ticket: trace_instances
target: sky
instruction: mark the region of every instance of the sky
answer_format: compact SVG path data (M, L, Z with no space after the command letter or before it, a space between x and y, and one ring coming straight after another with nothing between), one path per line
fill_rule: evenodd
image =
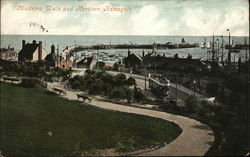
M228 35L227 28L233 36L249 36L249 0L128 0L124 1L120 0L71 0L73 1L60 0L1 0L1 34L24 35L28 34L45 35L143 35L196 36L223 35ZM85 8L99 8L99 10L90 11ZM48 6L56 9L54 10L47 10ZM112 8L117 11L111 11L105 8ZM80 6L83 10L77 10Z

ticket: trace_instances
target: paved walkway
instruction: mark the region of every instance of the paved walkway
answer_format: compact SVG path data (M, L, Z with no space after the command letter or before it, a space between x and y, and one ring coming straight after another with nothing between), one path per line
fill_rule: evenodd
M182 130L182 134L169 144L166 145L158 149L153 151L140 154L142 156L203 156L209 149L212 145L214 141L214 137L213 132L208 126L196 120L185 117L167 113L158 111L139 108L121 105L108 102L105 102L94 100L90 104L90 105L98 107L105 109L113 110L123 112L131 113L149 116L157 118L160 118L165 120L174 122L179 125ZM76 92L63 89L68 93L62 97L64 97L70 100L77 100ZM58 84L54 83L48 83L49 90L55 87L64 88Z

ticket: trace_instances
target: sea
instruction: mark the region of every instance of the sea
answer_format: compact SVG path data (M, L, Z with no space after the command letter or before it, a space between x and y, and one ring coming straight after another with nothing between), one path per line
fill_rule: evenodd
M1 48L13 47L18 53L22 46L22 40L32 43L33 40L42 41L43 46L46 50L47 54L49 54L51 45L53 44L57 47L59 44L59 52L62 52L63 49L68 46L90 45L103 44L129 44L127 45L136 44L147 44L160 43L162 44L170 42L178 44L184 39L186 43L193 43L212 42L213 38L212 36L142 36L120 35L1 35ZM164 55L168 57L173 57L175 53L182 58L186 58L190 54L193 58L197 59L206 60L208 56L207 53L207 49L203 49L199 47L195 48L175 49L160 49L156 51L160 55L166 54ZM241 60L244 61L249 57L249 50L240 50L240 52L233 54L231 60L237 62L239 57L241 57ZM231 43L240 44L244 44L246 39L249 44L249 37L239 36L232 36L231 39L232 39ZM114 54L118 53L123 55L124 57L127 56L127 49L108 49L106 50L100 50L110 54ZM214 39L221 44L224 39L224 44L228 44L228 36L220 37L222 36L215 36ZM134 53L141 56L143 49L130 49L131 53ZM227 58L227 54L228 50L224 49L223 50L225 58ZM145 54L153 51L150 49L144 49ZM222 48L219 49L220 53L222 52Z

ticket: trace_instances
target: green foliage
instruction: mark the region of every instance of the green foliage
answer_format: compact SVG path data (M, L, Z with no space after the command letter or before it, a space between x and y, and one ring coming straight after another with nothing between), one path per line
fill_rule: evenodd
M119 69L119 64L117 62L113 65L113 69L116 71L120 70Z
M40 80L32 78L23 78L20 84L21 86L31 88L46 88L47 85L40 81Z
M217 91L218 91L219 87L220 86L216 83L209 83L206 87L206 92L208 96L215 96Z
M134 78L133 77L129 77L126 82L127 85L131 86L136 85L136 82Z
M130 102L131 104L131 100L132 101L134 96L132 91L129 89L127 89L126 92L126 98L129 104Z
M126 99L130 103L133 99L134 93L129 89L128 89L126 77L124 74L117 74L116 76L112 76L112 75L105 72L97 72L89 70L88 70L84 76L76 76L73 78L69 79L69 83L72 88L75 89L79 89L89 93L89 94L96 95L102 95L106 96L110 98L115 98Z
M34 77L48 81L53 81L53 77L62 77L64 81L65 80L69 78L71 74L71 70L65 69L56 68L52 68L48 66L44 63L33 63L15 62L8 62L8 64L4 64L2 70L3 74L20 76L27 77Z
M159 105L159 107L165 111L170 112L178 111L179 109L176 104L176 102L172 100L168 101L164 101L159 99L160 100L156 100L155 99L154 104Z
M138 101L144 100L145 98L144 94L142 93L141 89L135 86L134 87L134 99Z
M198 112L200 108L200 104L198 102L197 98L194 96L189 96L189 97L185 99L185 104L188 112L193 113L197 113Z
M74 89L78 89L80 86L81 85L79 81L77 80L75 81L71 84L72 89L73 88Z
M126 79L126 75L121 73L120 73L115 76L117 77L114 77L114 82L113 83L118 86L125 85Z

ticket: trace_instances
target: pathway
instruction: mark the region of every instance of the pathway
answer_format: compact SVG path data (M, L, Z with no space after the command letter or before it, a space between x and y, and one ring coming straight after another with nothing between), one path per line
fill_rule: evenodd
M177 115L167 113L154 110L151 110L126 106L108 102L105 102L94 100L88 104L98 107L105 109L113 110L123 112L131 113L149 116L157 118L160 118L165 120L174 122L179 125L182 130L182 134L170 143L158 149L153 151L140 154L142 156L203 156L209 149L212 145L214 141L214 137L213 132L210 127L200 122L193 119ZM67 93L64 97L70 100L77 100L76 92L65 89L58 84L54 83L48 83L49 89L57 87L64 89Z

